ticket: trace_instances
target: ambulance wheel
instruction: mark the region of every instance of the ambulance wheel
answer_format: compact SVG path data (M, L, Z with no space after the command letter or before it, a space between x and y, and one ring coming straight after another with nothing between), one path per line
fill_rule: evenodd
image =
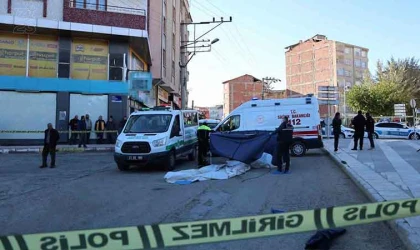
M175 151L171 151L168 156L167 159L167 161L165 165L165 170L168 171L173 171L175 168L176 162L176 158Z
M303 142L299 141L297 141L293 143L291 147L291 155L294 156L300 157L304 155L306 155L305 154L307 150L306 146Z
M188 160L191 161L195 161L197 157L197 147L193 147L192 151L189 155L188 153Z
M129 165L121 164L117 164L119 170L121 171L125 171L129 170Z

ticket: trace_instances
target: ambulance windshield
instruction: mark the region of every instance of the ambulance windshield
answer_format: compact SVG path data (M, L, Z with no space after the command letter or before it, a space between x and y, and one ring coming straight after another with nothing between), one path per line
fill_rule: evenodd
M172 118L172 114L143 114L141 115L135 115L130 117L125 128L124 133L162 133L168 131Z

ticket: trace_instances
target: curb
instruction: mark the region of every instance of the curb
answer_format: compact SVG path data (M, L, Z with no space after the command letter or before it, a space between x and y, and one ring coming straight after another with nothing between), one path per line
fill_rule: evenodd
M330 157L341 169L341 170L347 174L350 178L357 186L368 198L372 202L379 202L386 201L373 187L360 176L356 173L349 167L325 148L322 148ZM397 220L389 220L385 222L394 232L396 232L406 248L409 250L420 250L420 241L419 237L413 237L418 234L409 226L408 222L404 219L399 219Z
M81 153L88 152L86 153L99 152L97 153L104 152L112 152L114 151L114 147L97 147L95 148L57 148L56 152L59 153ZM42 147L40 148L28 148L24 149L16 148L4 149L0 149L0 154L25 154L38 153L42 153Z

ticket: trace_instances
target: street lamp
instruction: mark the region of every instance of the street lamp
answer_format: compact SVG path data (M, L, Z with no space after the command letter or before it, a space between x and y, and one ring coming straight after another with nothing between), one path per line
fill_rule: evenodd
M215 44L216 43L220 41L218 40L220 39L216 38L210 42L212 43L210 44Z

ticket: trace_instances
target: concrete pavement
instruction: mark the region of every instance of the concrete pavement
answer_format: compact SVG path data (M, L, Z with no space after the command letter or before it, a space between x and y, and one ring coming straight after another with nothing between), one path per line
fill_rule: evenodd
M58 145L57 148L57 152L101 152L114 151L114 144L89 144L86 149L82 147L80 148L76 145ZM43 146L0 146L0 154L26 153L41 153L43 148Z
M164 179L165 172L153 169L122 172L118 171L114 162L112 153L63 154L57 156L57 169L39 169L40 154L8 154L0 155L0 221L0 235L19 234L127 226L143 224L165 223L235 217L271 213L272 208L290 212L309 209L365 203L369 200L322 150L311 150L305 157L292 158L291 175L274 175L267 169L252 170L240 176L227 180L207 181L185 185L167 184ZM331 250L376 249L386 249L401 250L406 249L396 234L384 222L348 227L347 233L335 241ZM303 249L305 243L314 232L271 237L175 248L191 250L212 249L239 249L243 250L266 249ZM176 170L194 168L196 163L181 160Z
M375 150L367 150L370 146L368 139L364 139L364 150L352 151L353 144L353 140L346 139L340 140L339 149L338 153L333 151L333 140L324 140L325 148L344 170L368 196L373 201L385 201L420 197L420 152L416 152L420 147L420 141L404 140L389 140L381 139L375 140ZM420 249L420 216L416 217L408 218L388 222L397 232L410 249Z

